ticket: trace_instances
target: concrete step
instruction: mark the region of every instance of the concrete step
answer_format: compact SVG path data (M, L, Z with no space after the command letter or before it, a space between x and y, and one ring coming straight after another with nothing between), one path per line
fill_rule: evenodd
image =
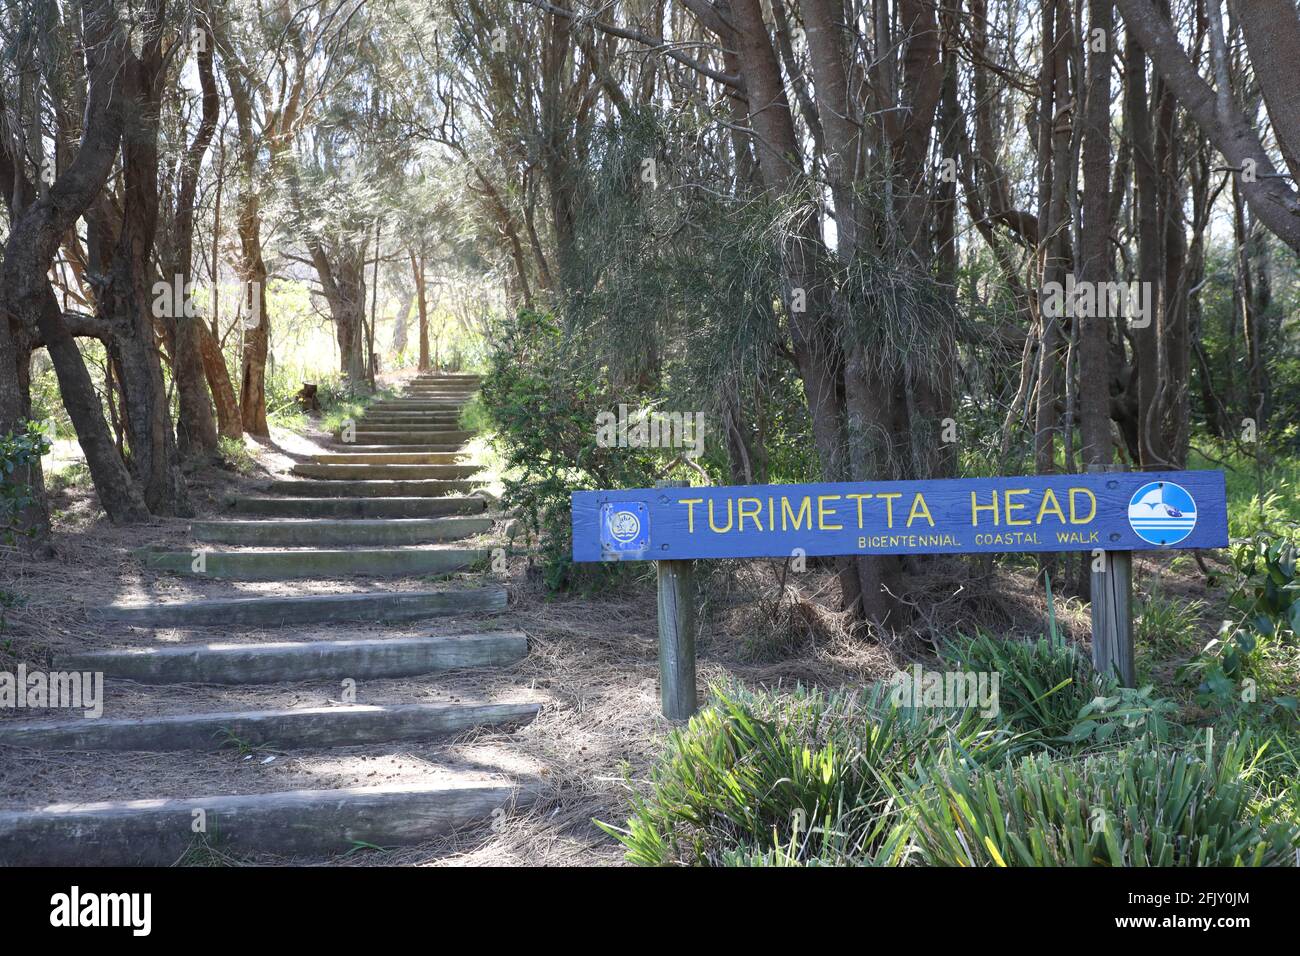
M455 430L459 423L459 415L442 415L414 412L412 413L379 413L367 416L357 421L358 429L378 425L414 426L418 428Z
M357 680L411 677L444 670L507 665L527 656L527 637L519 632L503 631L471 634L380 639L363 638L301 642L276 642L233 644L173 645L81 652L57 657L58 669L101 672L108 678L128 679L150 684L188 683L233 685L350 678Z
M442 497L425 496L411 497L298 497L288 498L245 496L233 496L225 500L232 513L287 518L427 518L440 516L478 514L487 510L486 500L475 496L449 496ZM296 485L309 484L305 482L284 482Z
M293 466L292 473L300 477L327 480L425 480L429 479L452 480L466 479L480 471L479 466L468 464L416 464L394 463L377 464L329 463L323 464L301 463Z
M463 401L455 399L394 398L374 402L366 408L367 412L375 410L398 411L402 410L458 412L464 405Z
M400 418L405 420L422 418L448 420L454 420L460 416L460 409L453 407L440 408L434 407L394 408L383 406L371 406L360 416L360 420L371 420L377 417L385 417Z
M193 831L194 818L201 812L206 821L209 844L227 854L270 852L287 856L341 853L363 844L384 847L416 844L476 823L494 821L504 811L531 803L539 793L536 782L522 784L466 776L432 785L411 784L192 798L145 799L87 804L56 804L39 810L0 811L0 866L173 865L201 842Z
M472 480L418 479L401 481L388 479L358 480L331 479L327 480L274 480L263 485L263 491L274 494L311 497L431 497L465 495L478 489L484 483Z
M379 426L391 427L396 425L399 429L416 430L457 430L459 426L458 416L448 416L444 418L426 416L418 414L407 417L401 417L385 414L367 417L358 421L356 427L360 430L370 430Z
M190 526L195 539L203 543L263 547L410 545L423 545L456 540L491 531L493 520L485 517L447 517L441 518L350 519L301 519L196 521Z
M86 609L90 619L100 622L114 622L143 627L197 626L218 625L230 627L240 625L275 626L291 623L295 624L360 620L400 621L447 615L486 613L503 610L507 603L506 590L496 587L477 588L435 592L409 591L209 599L147 604L111 604Z
M329 453L312 455L307 458L307 463L314 464L458 464L466 461L466 455L456 452L381 452Z
M304 550L301 545L311 542L295 541L289 544L300 549L280 551L201 551L201 561L190 551L162 551L151 549L139 549L133 553L147 569L183 574L191 577L241 581L289 580L297 578L320 579L354 576L374 577L415 576L453 573L489 560L490 552L477 549L404 550L390 549Z
M422 430L406 430L402 425L399 431L387 431L370 428L357 430L354 435L355 443L360 444L384 444L389 445L426 444L441 444L449 447L445 450L454 450L473 437L473 433L465 431Z
M467 456L462 443L412 444L404 444L398 448L388 444L365 444L344 442L331 436L325 443L336 452L348 454L431 453L456 455L458 459L463 459Z
M435 402L430 402L406 400L382 405L377 404L370 406L362 417L366 417L375 414L424 414L428 413L459 416L463 403Z
M380 422L358 421L356 431L358 436L363 432L397 433L422 432L443 433L444 437L439 440L446 442L466 441L474 436L472 432L457 429L442 423L406 422Z
M192 713L140 718L85 720L0 721L0 745L49 750L135 751L219 750L232 745L247 747L272 746L280 749L345 746L426 739L486 726L521 725L534 719L540 708L538 704L415 704L325 706L276 710Z

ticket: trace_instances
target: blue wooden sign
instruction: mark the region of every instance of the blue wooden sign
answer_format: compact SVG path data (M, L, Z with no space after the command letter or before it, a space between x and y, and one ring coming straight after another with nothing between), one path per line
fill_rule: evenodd
M1225 481L1220 470L1148 473L1117 472L1027 477L582 491L572 494L573 556L575 561L667 560L822 555L1077 551L1218 548L1228 544Z

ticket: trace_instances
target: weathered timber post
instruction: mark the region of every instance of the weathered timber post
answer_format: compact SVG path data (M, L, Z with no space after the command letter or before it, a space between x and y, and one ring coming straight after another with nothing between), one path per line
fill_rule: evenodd
M657 560L659 663L662 712L668 718L678 720L688 719L697 710L696 667L696 637L697 625L696 588L693 561L689 560ZM664 481L655 483L658 488L690 487L689 481Z
M1132 625L1132 552L1106 550L1098 557L1094 556L1091 578L1091 612L1092 656L1095 669L1099 674L1116 677L1123 686L1134 687L1136 682ZM1095 473L1125 471L1124 465L1089 465L1088 472Z

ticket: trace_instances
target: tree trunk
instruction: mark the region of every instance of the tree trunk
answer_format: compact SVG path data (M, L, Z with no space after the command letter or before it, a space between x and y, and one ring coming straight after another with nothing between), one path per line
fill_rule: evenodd
M217 448L218 428L206 386L206 374L201 338L206 327L191 303L189 289L192 278L194 206L201 163L214 134L219 117L220 103L213 71L213 48L215 43L205 11L199 13L202 43L196 57L202 92L202 117L195 137L184 159L175 210L175 258L173 272L184 295L184 302L177 311L173 358L173 371L178 397L177 441L182 454L210 454Z
M144 522L150 517L139 489L117 451L84 361L67 327L47 275L60 241L101 193L113 167L123 128L123 82L127 43L112 0L83 0L81 7L87 82L85 121L78 152L42 197L28 202L36 193L19 162L6 156L6 182L2 187L10 212L10 227L0 271L0 314L24 330L36 330L52 357L65 406L72 420L103 507L113 522ZM12 363L17 388L0 388L0 422L25 414L21 383L25 379L21 337L10 332L8 342L0 343L1 373Z
M1087 72L1087 97L1084 118L1082 223L1080 253L1081 279L1095 285L1111 281L1112 261L1109 183L1111 146L1110 107L1110 74L1113 59L1114 9L1112 0L1092 0L1089 6L1089 38L1102 37L1102 50L1089 45ZM1110 465L1112 452L1109 404L1111 375L1108 332L1111 319L1102 315L1076 319L1079 324L1079 393L1082 458L1084 465Z
M410 254L412 268L416 289L418 313L418 329L419 351L417 369L422 372L430 371L429 336L424 265L424 259L422 253L418 258L416 253L413 249Z
M123 196L120 229L107 282L99 297L98 312L113 328L109 351L121 377L132 469L141 483L145 502L154 515L187 515L191 511L179 463L159 353L155 340L153 281L155 277L152 258L159 206L158 147L161 74L165 67L162 47L163 1L155 0L151 19L144 29L140 55L128 54L124 75L126 118L122 139Z

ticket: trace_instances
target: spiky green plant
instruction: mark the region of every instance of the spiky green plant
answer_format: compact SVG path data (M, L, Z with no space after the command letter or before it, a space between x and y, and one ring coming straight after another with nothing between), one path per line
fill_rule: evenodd
M1220 756L1158 750L1145 745L1080 759L1064 759L1042 754L997 767L926 766L895 793L911 807L908 821L919 864L946 866L1292 866L1300 849L1300 831L1286 822L1260 823L1250 811L1252 790L1242 779L1252 750L1239 739L1227 745Z

